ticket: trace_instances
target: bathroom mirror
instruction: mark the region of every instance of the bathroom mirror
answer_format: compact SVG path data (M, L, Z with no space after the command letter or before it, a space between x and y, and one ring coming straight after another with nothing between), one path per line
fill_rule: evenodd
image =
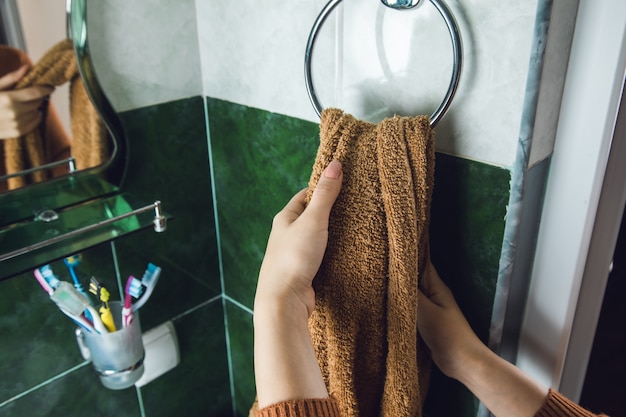
M119 193L126 162L126 138L119 117L112 107L101 87L94 67L89 44L87 0L68 0L67 5L68 32L80 76L89 100L101 118L108 134L112 138L110 158L101 165L6 192L0 194L0 281L26 271L35 266L50 262L140 229L152 226L158 232L165 230L165 221L168 216L162 212L159 200L147 205L131 196ZM15 0L0 0L4 11L9 3L14 5Z
M122 137L117 118L100 91L89 58L85 23L86 11L84 7L77 7L85 1L73 3L69 0L0 0L0 40L12 47L26 52L33 65L37 65L46 53L65 39L74 38L73 45L78 65L83 84L91 84L91 89L87 88L86 105L79 106L80 112L75 108L70 116L70 86L70 82L61 83L53 93L50 99L51 112L46 116L48 122L57 115L57 135L65 135L71 146L69 152L57 158L47 158L44 163L59 164L52 168L39 170L39 179L33 179L38 167L33 159L15 151L16 145L10 145L8 140L0 141L0 214L0 229L17 222L33 219L41 210L62 208L97 196L115 192L120 179L119 169L119 159L124 143L120 143ZM93 118L92 126L78 125L78 129L72 129L72 119ZM7 164L20 165L20 172L14 168L8 169ZM102 123L99 116L107 114L109 119ZM99 135L93 135L96 124ZM75 22L69 21L72 15ZM72 42L67 42L69 49Z

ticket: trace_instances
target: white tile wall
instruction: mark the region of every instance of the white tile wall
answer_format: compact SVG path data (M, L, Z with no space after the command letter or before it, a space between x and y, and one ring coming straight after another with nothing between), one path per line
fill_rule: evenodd
M127 110L188 97L200 95L202 89L200 60L198 50L198 35L196 29L195 0L165 0L158 2L106 0L88 1L87 9L90 43L97 74L114 108L119 111Z
M311 26L326 0L293 0L287 1L265 0L240 0L235 2L223 1L217 2L197 0L198 32L200 40L200 52L203 68L204 95L309 120L316 120L316 116L308 101L303 76L305 45ZM321 58L331 70L335 67L332 55ZM330 25L328 36L332 37L335 28Z
M315 20L327 0L240 0L236 2L200 0L161 1L158 8L151 3L101 0L89 3L92 20L92 43L103 83L116 109L125 110L200 94L315 122L319 120L308 98L304 78L304 58L306 43ZM322 105L340 107L360 117L372 120L391 114L429 114L437 108L447 88L451 71L451 45L444 21L429 1L416 9L402 12L386 8L377 0L344 0L331 15L320 30L313 54L313 79ZM462 32L464 47L464 68L459 90L450 110L437 129L437 146L439 151L500 166L511 167L515 161L538 4L549 3L541 0L519 2L496 0L447 0ZM536 149L538 161L550 153L552 144L548 137L546 149ZM567 53L553 59L567 59Z
M401 12L388 9L375 0L344 0L322 26L313 54L313 77L320 100L324 106L338 106L360 117L376 120L382 114L431 114L440 103L449 83L452 50L445 24L430 1L415 10ZM283 2L272 0L246 0L235 2L211 2L198 0L198 29L203 69L203 87L206 95L313 121L319 121L307 97L303 74L305 45L315 19L327 0L306 0ZM509 166L514 162L538 0L523 2L495 0L451 0L447 3L455 15L462 32L465 49L465 66L458 95L449 112L438 127L438 150L445 152L498 165Z

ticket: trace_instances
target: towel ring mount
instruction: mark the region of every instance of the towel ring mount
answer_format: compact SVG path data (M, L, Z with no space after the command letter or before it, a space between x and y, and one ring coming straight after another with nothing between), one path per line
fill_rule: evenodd
M432 128L436 125L445 114L450 106L456 92L459 84L462 65L462 44L460 32L457 24L452 13L442 0L429 0L439 12L443 18L447 26L452 41L453 55L453 65L451 78L449 87L441 104L430 117ZM323 107L318 98L313 85L311 73L311 60L313 47L319 30L326 19L334 9L342 0L330 0L322 10L314 23L307 42L305 54L305 82L309 98L318 116L321 116ZM414 7L420 4L423 0L408 2L412 5L407 6L407 1L392 1L380 0L388 7L399 9L406 9Z

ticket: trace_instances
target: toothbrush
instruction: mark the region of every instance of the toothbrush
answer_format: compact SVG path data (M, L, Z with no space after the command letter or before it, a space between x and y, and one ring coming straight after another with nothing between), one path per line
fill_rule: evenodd
M70 312L62 308L60 308L61 311L73 320L76 324L80 326L84 329L90 332L94 332L94 328L85 317L81 314L70 313ZM44 277L39 269L35 269L34 274L36 278L40 284L51 297L54 291L54 290L47 281ZM42 268L45 270L48 276L50 276L51 271L48 265ZM58 279L55 283L55 288L59 286L60 282Z
M76 289L87 298L87 294L84 289L77 276L75 268L81 263L81 254L69 256L63 259L64 263L67 267L71 275Z
M50 266L51 265L45 265L39 269L39 271L44 280L48 285L53 292L60 284L60 281L53 272Z
M81 262L81 254L73 255L67 257L63 259L64 263L68 269L74 283L74 287L91 303L90 299L79 280L75 269ZM90 313L86 312L86 317L91 320Z
M123 327L129 327L133 320L132 309L132 293L136 293L138 283L141 283L132 275L128 277L127 282L125 287L124 298L124 302L122 312L122 321ZM139 284L139 290L141 287Z
M132 283L130 285L130 291L132 296L138 300L132 306L132 310L136 311L144 305L150 297L159 278L161 273L161 268L149 262L147 268L144 273L141 280L134 278Z
M96 332L95 328L94 327L84 315L85 314L78 315L72 312L70 312L62 308L59 308L61 312L62 312L70 318L78 325L85 330L89 332Z
M41 273L39 269L35 269L34 271L34 275L39 283L43 288L49 295L52 295L53 291L52 287L50 286Z
M91 328L98 333L108 333L108 331L100 319L95 309L84 296L77 291L71 284L65 281L60 281L58 286L50 296L50 297L57 305L62 312L84 327ZM91 313L92 320L92 324L83 316L87 312Z
M108 303L110 296L109 292L95 277L91 277L89 291L97 297L103 304L99 309L101 319L103 323L106 327L109 332L115 332L116 328L112 314Z

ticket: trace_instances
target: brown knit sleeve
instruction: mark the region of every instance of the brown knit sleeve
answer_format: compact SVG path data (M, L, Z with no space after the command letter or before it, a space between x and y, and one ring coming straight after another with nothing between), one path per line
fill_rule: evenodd
M257 417L341 417L337 401L333 397L322 399L311 399L288 401L275 404L258 410Z
M594 414L571 401L554 390L550 389L543 405L535 415L535 417L609 417L603 414Z

